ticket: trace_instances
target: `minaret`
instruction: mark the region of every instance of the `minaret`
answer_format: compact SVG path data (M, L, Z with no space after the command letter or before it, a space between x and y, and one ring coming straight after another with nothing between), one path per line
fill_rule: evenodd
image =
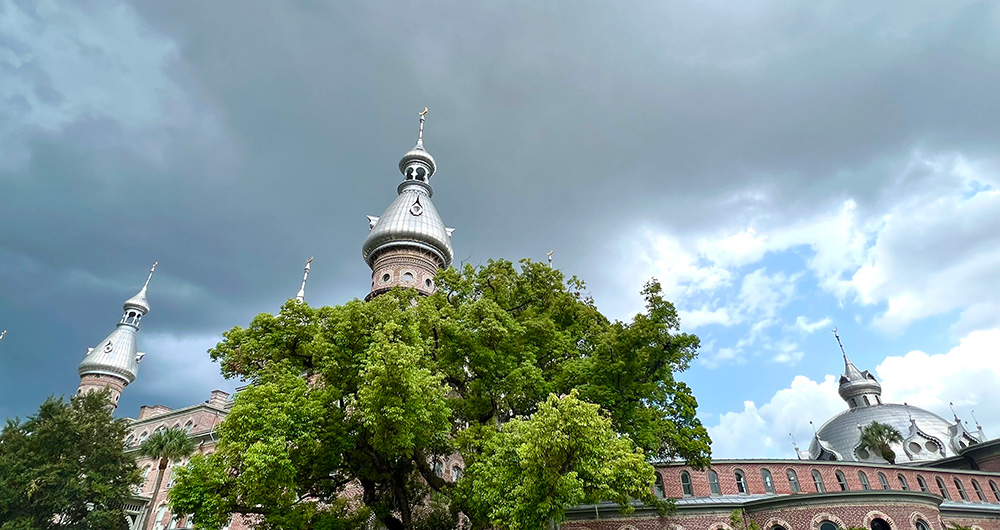
M840 378L838 391L840 395L848 404L851 409L881 404L881 386L873 374L866 370L861 372L848 357L838 334L838 330L834 327L833 332L841 350L845 364L845 373Z
M157 265L154 263L141 290L123 304L124 313L115 330L94 348L90 348L85 358L79 366L78 370L81 380L77 394L93 391L107 390L111 391L111 404L113 408L117 406L118 401L124 388L136 379L138 363L145 354L137 351L136 335L141 318L150 311L147 299L147 288Z
M313 257L310 257L305 264L303 277L300 289L295 297L296 301L300 302L304 302L305 291L308 275L310 271L311 263L313 261Z
M446 228L431 199L433 190L429 183L436 170L434 158L424 149L422 135L427 108L421 113L417 144L401 158L398 167L404 178L397 188L398 196L380 217L368 216L370 231L363 245L363 257L372 270L371 292L367 295L366 301L397 286L415 288L420 294L429 295L435 291L434 277L439 269L450 267L453 257L451 238L454 229Z

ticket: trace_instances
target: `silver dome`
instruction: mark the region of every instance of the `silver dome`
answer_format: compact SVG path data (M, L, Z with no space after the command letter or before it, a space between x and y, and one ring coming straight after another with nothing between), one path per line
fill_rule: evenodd
M864 427L874 421L887 424L898 430L904 439L903 443L891 445L897 463L926 461L955 456L959 450L979 441L961 427L960 422L952 423L929 411L907 405L885 403L849 409L838 414L829 420L818 430L809 447L810 457L814 459L855 461L874 463L887 462L879 455L859 447L861 432L859 426Z
M430 251L439 257L444 267L449 267L453 259L453 250L451 244L451 235L452 229L446 228L423 184L414 182L404 182L398 196L379 218L372 218L371 229L363 244L363 257L371 267L374 263L374 259L378 252L387 248L405 246L415 247Z
M126 324L120 324L115 330L95 347L91 349L79 366L78 371L81 376L88 374L99 374L110 375L124 379L129 385L136 379L139 355L137 351L136 328Z

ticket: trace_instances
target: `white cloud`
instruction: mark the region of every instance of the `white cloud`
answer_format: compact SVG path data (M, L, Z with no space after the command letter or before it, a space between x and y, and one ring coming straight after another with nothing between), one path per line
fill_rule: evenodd
M706 325L715 324L726 326L736 323L735 317L731 314L727 308L708 309L707 306L703 306L699 309L693 310L679 310L678 313L680 317L683 328L687 331L692 331L698 328Z
M898 356L888 356L875 369L881 381L884 401L899 403L903 402L932 411L946 418L951 418L948 402L953 402L960 417L972 423L970 410L975 410L989 437L1000 436L1000 412L994 404L1000 403L1000 356L997 351L1000 340L1000 328L972 332L947 353L929 355L917 350ZM794 457L787 435L791 432L804 450L812 437L811 419L818 426L847 407L837 393L837 376L827 375L821 383L798 374L788 387L778 391L760 408L751 401L744 402L743 410L721 413L716 424L706 423L713 440L713 455L718 458L753 457Z
M803 334L811 334L820 329L826 328L832 324L832 319L829 317L825 317L819 320L810 322L808 318L802 315L801 315L796 318L794 325L794 329L795 329Z

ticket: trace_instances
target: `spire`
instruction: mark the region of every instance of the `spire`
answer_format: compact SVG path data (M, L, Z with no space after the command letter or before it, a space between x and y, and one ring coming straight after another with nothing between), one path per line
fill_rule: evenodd
M843 345L840 336L839 338L838 328L833 328L832 332L835 336L839 347L842 353L845 365L845 376L852 380L857 379L864 379L862 372L855 366L849 358Z
M550 250L547 254L548 262L550 268L554 267L553 266L553 258L554 250Z
M305 289L308 276L310 269L311 263L314 258L310 257L305 264L303 277L300 289L297 294L295 298L298 302L304 302Z
M159 262L154 262L150 270L146 280L143 286L139 292L123 304L123 308L126 312L130 309L135 309L141 311L144 315L150 311L147 298L147 290L152 276Z
M2 330L4 331L0 332L0 340L1 342L7 332L7 330Z
M402 157L399 163L399 169L405 180L399 185L398 192L402 193L405 189L422 188L430 197L434 193L429 184L431 178L436 170L436 163L433 157L425 150L423 142L423 134L425 119L428 110L426 106L419 114L419 121L418 138L415 146Z
M956 422L960 422L961 421L957 415L954 408L953 402L949 402L949 406L953 414L953 416Z
M77 368L81 379L78 394L95 390L111 390L112 406L116 406L122 390L136 379L139 360L145 355L137 351L136 337L141 319L149 310L146 294L152 276L158 263L154 263L141 290L123 304L124 314L114 330L93 348L88 349L86 356Z

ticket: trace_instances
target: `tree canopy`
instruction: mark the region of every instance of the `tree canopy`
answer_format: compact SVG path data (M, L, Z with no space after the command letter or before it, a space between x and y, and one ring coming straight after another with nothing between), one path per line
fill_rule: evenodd
M606 319L585 292L583 283L545 265L525 260L518 265L500 259L483 266L440 271L434 296L420 296L412 289L397 289L366 302L355 300L340 306L315 308L290 300L277 315L259 314L246 328L234 327L210 353L227 377L246 378L252 385L237 395L231 412L218 430L217 452L208 457L194 457L170 493L177 513L193 513L196 525L218 529L232 512L251 515L261 528L345 528L373 516L389 529L454 528L462 512L474 528L537 528L562 519L567 508L581 502L614 501L629 510L633 498L654 504L650 489L655 478L651 459L681 459L698 468L709 464L709 435L696 416L697 403L688 386L675 378L697 356L698 337L680 332L677 314L654 280L643 288L647 310L627 323ZM458 455L466 470L457 480L440 472L440 462Z
M0 530L47 530L51 529L102 530L121 527L125 517L122 503L131 497L131 488L139 483L140 475L133 458L123 451L127 425L123 420L114 420L108 404L110 398L106 392L92 392L66 400L50 398L41 405L37 413L24 421L9 419L0 436Z
M172 428L156 431L140 444L138 453L142 456L153 459L157 462L157 472L151 497L154 501L158 497L165 471L170 461L177 461L189 457L195 450L195 443L185 430L178 428ZM153 524L152 514L154 507L154 502L149 502L146 509L145 528L152 528Z

